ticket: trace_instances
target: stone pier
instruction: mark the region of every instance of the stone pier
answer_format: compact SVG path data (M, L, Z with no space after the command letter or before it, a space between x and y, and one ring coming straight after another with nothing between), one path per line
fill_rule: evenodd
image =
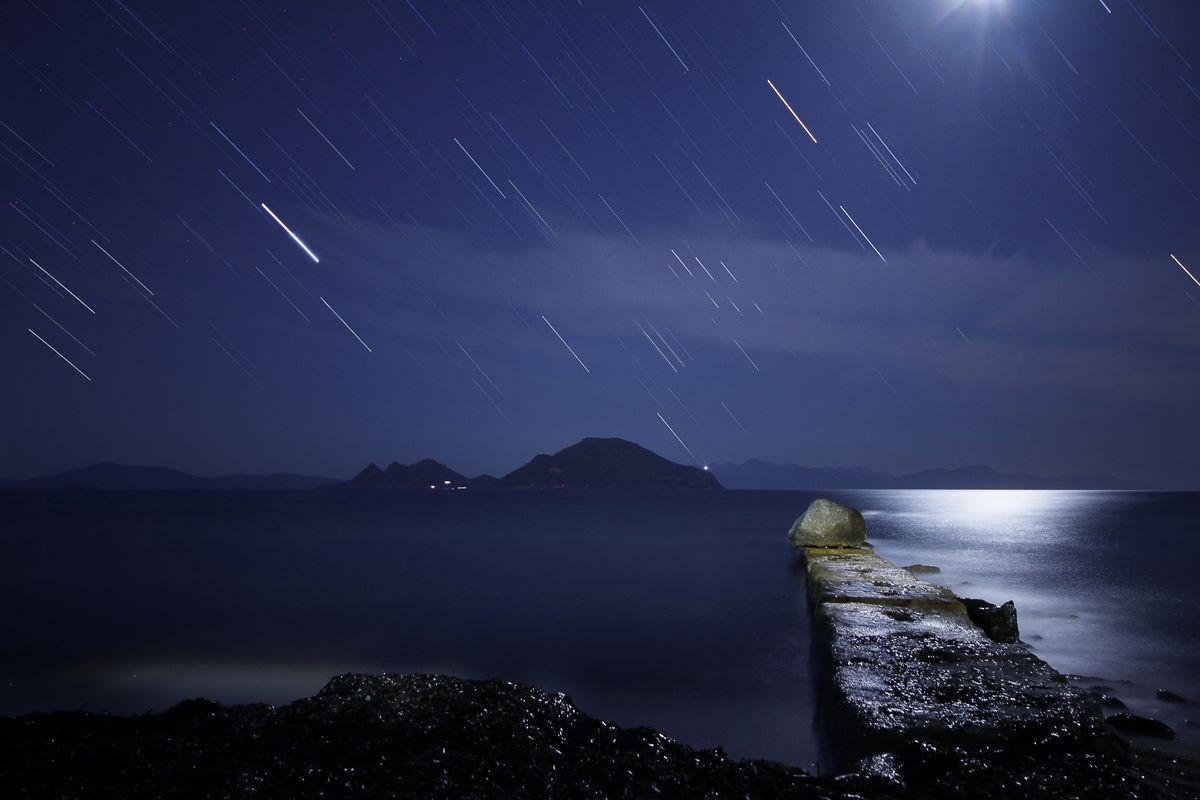
M1091 796L1141 796L1125 744L1106 728L1095 699L1079 690L1019 641L995 641L974 623L962 601L948 589L920 579L875 553L865 541L865 525L860 512L819 499L793 527L788 537L803 559L821 669L819 689L836 769L892 777L919 795L938 796Z

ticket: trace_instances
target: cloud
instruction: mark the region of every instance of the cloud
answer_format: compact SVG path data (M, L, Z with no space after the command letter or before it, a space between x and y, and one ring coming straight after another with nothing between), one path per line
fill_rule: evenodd
M794 248L783 241L696 236L694 231L660 231L633 239L562 231L552 245L503 250L488 248L439 229L415 225L393 229L360 220L352 236L331 225L330 265L343 272L347 290L363 304L355 319L405 340L426 341L436 333L487 340L490 346L549 351L560 346L537 318L545 313L569 339L643 337L636 322L651 323L693 347L743 348L761 354L830 358L891 372L1000 387L1057 386L1079 392L1151 384L1163 391L1195 391L1196 328L1200 313L1183 295L1166 265L1113 252L1094 255L1090 268L1076 262L1043 263L1026 256L934 250L922 242L885 252L886 264L868 249ZM536 323L533 333L516 322L516 314ZM672 249L694 274L689 276Z

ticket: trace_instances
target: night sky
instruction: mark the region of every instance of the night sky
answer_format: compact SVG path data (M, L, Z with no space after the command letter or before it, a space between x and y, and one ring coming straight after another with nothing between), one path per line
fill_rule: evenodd
M1200 4L1186 0L878 0L781 1L407 0L151 3L144 0L7 0L0 11L0 369L0 475L16 479L102 460L171 466L203 474L281 470L347 477L367 463L435 457L464 472L501 472L588 435L624 436L683 463L763 460L901 471L982 463L1007 471L1113 474L1163 487L1200 487L1200 283L1200 181Z

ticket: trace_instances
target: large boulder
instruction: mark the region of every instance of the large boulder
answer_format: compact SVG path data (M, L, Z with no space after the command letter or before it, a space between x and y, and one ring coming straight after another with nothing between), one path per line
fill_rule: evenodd
M793 546L826 548L833 547L863 547L865 540L866 525L862 514L857 510L824 498L820 498L812 502L802 517L798 518L789 531L789 540Z

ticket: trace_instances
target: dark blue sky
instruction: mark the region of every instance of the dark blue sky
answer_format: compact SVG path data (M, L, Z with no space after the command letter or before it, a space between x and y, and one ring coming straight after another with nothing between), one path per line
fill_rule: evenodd
M465 472L500 472L587 435L623 435L678 461L766 460L904 470L978 463L1034 473L1107 472L1163 486L1200 486L1200 288L1183 269L1200 267L1200 4L1122 0L928 0L803 3L363 0L355 3L147 3L142 0L11 0L0 12L0 173L5 196L0 212L0 475L22 477L102 460L169 465L201 473L283 470L349 476L367 462L436 457ZM315 263L260 204L268 206L320 259Z

